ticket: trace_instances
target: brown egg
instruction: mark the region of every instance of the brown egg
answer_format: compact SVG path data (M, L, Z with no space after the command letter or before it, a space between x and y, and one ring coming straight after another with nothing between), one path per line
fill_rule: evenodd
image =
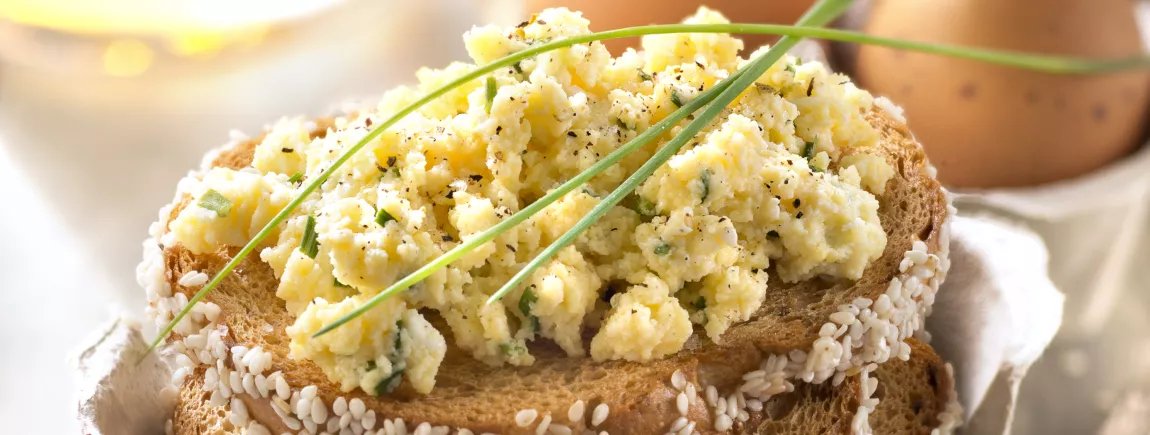
M695 12L701 4L719 11L733 22L792 24L813 4L815 0L713 0L705 2L678 0L527 0L527 11L533 13L545 8L563 6L573 10L582 11L592 24L592 30L599 31L639 25L678 23ZM604 42L613 54L621 53L626 47L639 47L639 38L628 38ZM747 49L751 50L778 38L766 35L741 35Z
M1140 144L1147 121L1150 76L1144 71L1088 76L1055 75L944 57L869 46L860 49L855 71L862 85L876 95L886 95L905 109L910 128L927 150L945 184L962 187L981 187L1033 185L1083 175L1127 155ZM925 41L1092 58L1112 58L1129 56L1141 52L1142 48L1130 1L1066 0L887 0L876 3L865 29L867 33Z

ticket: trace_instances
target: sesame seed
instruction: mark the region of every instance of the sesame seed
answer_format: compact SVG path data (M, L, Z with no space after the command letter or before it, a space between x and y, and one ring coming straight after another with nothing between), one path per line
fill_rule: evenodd
M696 426L695 422L691 421L683 428L678 431L677 435L686 435L696 433L694 430Z
M316 397L311 400L311 413L312 420L319 424L326 422L328 414L327 409L321 398Z
M578 400L568 409L568 418L570 422L578 422L583 420L585 411L585 404L583 400Z
M431 428L430 423L424 422L417 426L414 432L414 435L431 435Z
M345 413L339 416L339 426L341 429L349 427L352 421L352 415L349 413Z
M340 418L333 415L331 418L327 419L326 424L326 429L328 433L338 433L340 429Z
M717 418L714 425L715 430L722 432L729 430L732 426L733 422L730 417L725 414L720 414Z
M713 386L707 386L705 390L706 400L707 404L713 407L717 405L718 397L717 389Z
M551 425L549 430L551 434L558 435L572 435L572 429L564 425L556 424L555 425Z
M290 388L287 383L285 379L281 376L277 376L275 382L275 387L278 397L282 399L286 400L290 398Z
M751 411L756 412L760 412L763 408L762 402L756 399L747 400L747 408Z
M609 412L609 406L605 403L600 403L593 411L592 418L591 422L593 427L598 426L604 422L608 418Z
M542 435L546 433L551 423L552 419L550 414L545 414L543 418L539 425L535 431L536 435Z
M691 405L694 405L697 399L698 395L696 389L695 383L688 383L687 386L686 393Z
M377 418L374 410L367 410L363 415L361 420L361 424L364 428L369 430L374 428L377 422Z
M683 428L687 426L688 420L686 417L679 417L672 425L670 429L671 432L676 432Z
M349 403L349 410L355 419L359 419L363 418L366 410L366 406L362 400L358 398L353 398Z
M335 415L340 416L344 415L348 410L348 403L344 397L337 397L332 404L332 410Z
M673 374L671 378L671 382L673 387L679 390L683 390L685 388L686 380L685 376L680 370L676 370Z
M677 409L681 415L686 415L688 411L688 399L686 393L680 392L676 400Z
M527 427L534 422L538 415L537 411L533 409L525 409L518 412L515 417L516 424L520 427Z

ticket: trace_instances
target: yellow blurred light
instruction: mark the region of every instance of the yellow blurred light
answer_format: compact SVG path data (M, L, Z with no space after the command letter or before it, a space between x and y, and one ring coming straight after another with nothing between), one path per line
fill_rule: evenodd
M132 77L145 73L154 61L154 54L151 48L139 40L131 39L119 39L108 44L103 55L103 61L105 72L110 75L120 77Z

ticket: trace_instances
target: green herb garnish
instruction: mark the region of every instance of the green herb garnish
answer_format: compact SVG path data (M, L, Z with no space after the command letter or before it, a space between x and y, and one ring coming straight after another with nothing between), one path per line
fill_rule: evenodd
M387 222L394 221L398 220L390 214L383 208L379 208L375 217L375 222L381 226L381 227L385 226Z
M518 342L508 342L499 344L501 352L505 355L509 356L513 356L522 355L528 353L528 352L525 346Z
M486 95L485 109L486 113L490 114L494 99L497 93L497 89L496 82L494 76L489 76L486 80L486 85L485 89Z
M701 296L699 296L696 300L693 305L696 310L702 310L706 308L706 301L705 297Z
M677 90L671 90L670 97L671 101L677 108L681 108L683 106L683 102Z
M524 72L521 66L520 62L517 62L512 65L512 67L516 73L521 75L525 73Z
M534 291L534 284L525 289L518 303L518 307L522 314L529 319L532 324L533 330L537 332L539 329L539 320L537 316L532 313L533 308L538 299L537 295Z
M701 202L705 201L709 197L710 189L710 180L711 174L708 169L704 169L700 175L700 182L702 186Z
M375 395L379 395L388 394L394 391L401 383L403 374L405 373L405 366L401 364L398 366L393 365L392 373L378 383L375 389Z
M638 74L642 81L648 81L648 82L653 80L653 77L642 69L638 69Z
M784 70L792 74L796 74L796 71L793 65L789 64L787 64L784 68Z
M289 183L294 184L300 182L303 178L303 173L301 172L297 172L291 176L288 180Z
M805 142L805 144L801 154L801 157L808 160L812 159L814 157L814 153L815 143L813 142Z
M343 283L337 278L334 278L334 285L335 287L344 288L351 288L351 286Z
M631 130L635 128L629 125L621 119L619 118L614 118L615 125L624 130Z
M637 210L640 215L647 216L653 216L657 215L657 212L655 204L641 197L639 197L637 204Z
M226 217L232 208L233 204L229 199L215 190L210 189L204 193L197 205L202 208L214 211L220 217Z
M664 256L670 253L671 247L668 243L661 243L653 249L654 254L661 256Z
M314 260L318 254L318 235L315 230L316 222L314 216L308 214L303 236L302 237L299 249L303 253Z

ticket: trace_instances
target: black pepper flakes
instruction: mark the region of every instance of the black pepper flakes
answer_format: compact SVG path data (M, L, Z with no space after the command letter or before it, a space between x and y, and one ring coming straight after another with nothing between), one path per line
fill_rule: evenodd
M469 176L469 177L472 181L477 182L481 181L483 178L483 176L481 175L476 174L474 175Z
M502 126L497 126L496 131L497 136L499 134L500 134L503 128Z
M373 124L373 122L371 118L366 118L365 121L365 127L366 127L370 128Z
M796 208L800 207L801 203L801 201L799 198L795 198L792 204Z
M450 242L454 240L452 236L448 235L443 235L442 238L442 240L446 242Z
M797 219L801 219L803 217L804 213L801 211L799 211L796 216Z
M576 133L572 131L568 131L567 134L567 136L572 137L577 137L577 135Z
M505 247L513 253L516 253L517 251L515 247L510 244L506 244Z
M812 96L813 88L815 79L814 81L813 77L810 82L806 91L806 95L809 97Z
M389 156L387 159L387 163L388 167L392 167L396 164L397 158L396 156Z

